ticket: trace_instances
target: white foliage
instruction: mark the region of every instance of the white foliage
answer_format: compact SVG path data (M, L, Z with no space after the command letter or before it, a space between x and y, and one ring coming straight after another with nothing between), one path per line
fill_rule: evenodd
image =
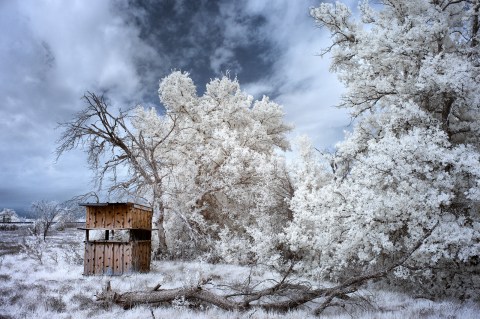
M320 161L312 160L314 149L303 146L303 163L294 170L296 185L295 194L290 202L294 220L286 229L282 240L301 261L299 267L310 274L334 280L394 261L416 243L426 231L437 225L433 233L408 262L408 268L397 269L395 275L418 282L422 276L458 289L463 286L462 297L477 286L478 278L469 269L477 263L480 252L480 235L478 210L480 173L479 109L480 79L478 32L472 25L478 22L478 5L467 1L448 1L440 5L427 1L383 1L384 6L376 11L364 1L360 5L361 17L367 28L353 20L350 10L343 4L322 4L310 12L318 24L329 29L334 44L326 50L332 54L332 68L347 87L343 106L350 108L357 120L354 128L338 146L334 155L326 156ZM456 267L458 276L453 276L452 267Z
M160 82L159 95L166 109L166 115L160 116L153 110L137 109L133 124L139 135L153 143L162 139L162 145L155 154L158 167L157 175L164 176L161 187L163 204L166 210L167 234L171 242L175 244L174 250L181 250L182 245L192 250L223 252L239 246L233 241L226 238L238 238L245 250L251 246L247 244L253 240L247 230L263 214L277 214L273 210L278 206L284 206L283 197L278 195L279 183L287 177L281 175L284 171L284 161L275 150L285 150L289 148L285 135L291 128L283 122L284 114L281 107L266 97L258 101L241 90L238 82L225 76L208 82L204 96L197 96L195 86L187 73L174 72ZM234 260L242 260L241 253ZM215 249L214 242L220 240ZM276 218L271 218L270 222L275 222Z

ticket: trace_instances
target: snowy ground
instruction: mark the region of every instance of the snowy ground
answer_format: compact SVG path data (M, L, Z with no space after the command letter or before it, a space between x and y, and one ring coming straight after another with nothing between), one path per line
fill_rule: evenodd
M135 290L145 290L161 283L163 288L170 288L193 284L202 278L211 277L214 283L226 283L233 284L242 282L251 272L251 268L226 265L213 265L200 262L153 261L150 274L141 274L110 277L83 277L83 233L74 229L68 229L62 232L55 232L47 241L47 245L35 243L25 228L14 231L0 231L0 318L183 318L250 318L267 319L282 318L314 318L309 307L284 314L270 313L258 310L242 313L227 312L215 308L203 309L192 309L180 299L173 308L155 308L141 306L127 311L114 305L105 305L95 301L95 296L110 279L113 289L121 292ZM480 304L462 303L452 301L434 302L423 299L415 299L403 294L374 290L364 290L355 308L329 308L322 315L326 318L477 318L480 311ZM253 273L253 277L258 280L272 278L270 273L257 269ZM26 240L23 249L21 244Z

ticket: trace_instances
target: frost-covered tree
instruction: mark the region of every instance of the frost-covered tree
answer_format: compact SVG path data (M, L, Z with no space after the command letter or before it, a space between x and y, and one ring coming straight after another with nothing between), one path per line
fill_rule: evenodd
M174 72L160 83L159 96L166 109L166 115L177 119L174 137L168 140L166 149L159 149L158 158L165 157L164 174L168 177L164 187L163 203L170 213L167 222L169 229L177 228L169 234L175 252L183 252L188 249L210 250L228 260L248 259L239 253L252 245L251 241L259 238L249 233L251 229L257 229L259 220L266 215L271 215L270 224L272 228L278 226L287 218L288 212L283 200L286 195L288 182L283 160L275 151L289 148L285 135L291 128L283 122L283 112L280 106L266 98L256 101L241 90L238 82L225 77L210 81L203 96L197 96L194 83L186 73ZM155 136L160 117L153 112L139 109L133 126L147 136Z
M478 83L480 57L479 46L479 1L428 0L396 1L381 1L382 7L375 11L367 1L361 1L359 6L361 21L353 21L350 9L342 3L324 4L311 10L311 14L318 24L327 28L332 35L333 44L324 52L330 52L332 57L331 70L337 73L341 81L346 85L347 91L344 96L342 106L350 108L354 116L359 116L368 110L374 112L390 107L391 103L384 101L390 98L394 98L399 101L412 101L435 118L453 143L473 143L478 147L479 139L479 111L480 95Z
M83 144L88 153L90 164L97 173L97 180L101 182L109 171L113 177L110 191L123 191L145 199L154 207L159 219L160 235L161 250L166 253L168 240L170 252L183 254L228 251L237 240L252 241L253 237L247 231L262 215L271 214L273 220L284 220L288 214L283 199L288 186L283 160L275 151L289 148L285 135L291 128L283 122L283 112L280 106L265 97L258 101L242 91L237 81L225 77L210 81L203 96L197 96L195 85L187 73L174 72L160 82L159 95L165 109L165 114L158 114L155 109L137 108L131 112L113 112L104 99L93 94L86 95L87 107L71 122L64 124L65 131L60 142L59 154ZM116 172L124 166L128 171L125 177Z
M41 200L32 203L31 208L33 216L35 216L34 232L39 232L43 235L43 240L45 241L49 231L50 231L54 223L61 221L64 213L65 212L63 208L59 203L55 201L51 201Z
M314 155L304 146L305 167L294 170L296 192L291 202L293 221L286 230L284 239L294 255L302 261L300 267L312 274L337 280L357 272L392 263L408 250L430 230L435 229L420 249L401 267L396 268L395 275L421 284L432 292L439 293L431 287L439 288L442 293L451 288L464 296L471 296L480 279L472 270L477 267L480 254L480 217L478 211L480 171L479 137L480 85L480 67L478 39L478 25L479 1L381 1L381 5L373 8L365 1L360 3L360 22L354 19L349 8L341 3L321 5L310 12L317 23L331 31L333 43L326 51L331 53L332 67L346 87L342 106L350 109L356 120L353 130L337 148L335 154L323 159L323 169L311 160Z
M17 222L21 220L15 211L15 210L7 208L5 208L1 211L0 212L0 222Z

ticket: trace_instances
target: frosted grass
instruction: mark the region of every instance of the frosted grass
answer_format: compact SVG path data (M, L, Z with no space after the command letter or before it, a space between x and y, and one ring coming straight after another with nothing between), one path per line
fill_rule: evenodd
M265 319L288 318L317 318L310 313L316 304L310 304L301 309L285 313L266 312L258 309L242 313L224 311L213 307L205 309L190 309L186 303L178 302L172 307L159 307L139 306L127 311L115 305L106 305L96 301L95 295L110 281L113 289L119 292L150 289L160 282L163 289L195 284L203 278L211 278L213 283L241 283L251 274L254 280L265 280L273 277L269 271L231 265L218 264L214 265L203 262L159 261L152 262L150 274L135 274L111 277L103 276L86 277L82 275L83 265L78 262L74 263L67 253L77 252L82 255L83 243L77 231L69 229L64 232L58 232L53 236L48 238L46 251L43 256L43 264L23 252L1 255L0 263L0 317L5 318L103 318L180 318L212 318L233 319L250 318ZM405 318L477 318L480 311L480 304L471 302L461 303L453 300L437 302L424 299L415 299L405 294L373 289L358 292L370 301L342 308L338 307L327 308L322 317L335 319L368 318L396 319ZM23 237L7 231L0 232L0 239L2 243L10 241L10 245L14 245L13 237L18 241Z

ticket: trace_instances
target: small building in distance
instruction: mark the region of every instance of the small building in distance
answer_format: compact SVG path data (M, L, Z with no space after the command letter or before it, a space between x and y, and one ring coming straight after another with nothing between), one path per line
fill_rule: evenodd
M126 203L91 203L79 204L86 207L86 228L79 228L86 231L85 242L84 275L118 275L137 272L148 272L150 269L151 247L152 217L153 211L150 207L128 202Z

